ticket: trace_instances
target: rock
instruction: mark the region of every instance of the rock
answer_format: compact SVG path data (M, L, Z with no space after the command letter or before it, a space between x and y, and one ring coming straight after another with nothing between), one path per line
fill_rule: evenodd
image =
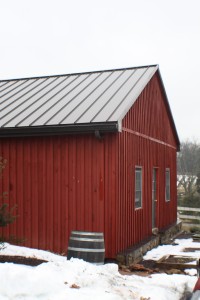
M165 273L169 275L176 274L184 274L184 272L178 269L169 269L171 270L166 270Z

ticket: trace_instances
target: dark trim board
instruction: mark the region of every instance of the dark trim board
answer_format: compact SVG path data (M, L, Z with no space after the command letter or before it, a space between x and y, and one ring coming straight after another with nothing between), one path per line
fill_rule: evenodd
M107 123L77 124L64 125L42 126L20 127L11 127L13 128L5 127L0 129L0 138L14 137L29 136L39 136L64 135L71 134L92 133L101 133L99 134L106 132L118 132L118 123L116 122L107 122Z

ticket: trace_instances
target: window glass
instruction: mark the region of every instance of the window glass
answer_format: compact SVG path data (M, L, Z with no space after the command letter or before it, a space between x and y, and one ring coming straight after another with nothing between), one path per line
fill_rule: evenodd
M135 170L135 208L141 208L142 206L142 168L140 167L136 167Z
M166 182L165 191L165 197L166 201L170 201L170 170L168 169L166 169L166 177L165 175L166 179L165 177Z

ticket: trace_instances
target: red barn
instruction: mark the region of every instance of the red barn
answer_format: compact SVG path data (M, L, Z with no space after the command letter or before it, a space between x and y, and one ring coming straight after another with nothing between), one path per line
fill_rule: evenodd
M114 258L118 252L142 241L152 235L152 228L156 227L160 230L175 223L177 218L176 163L176 153L179 149L179 140L161 77L158 65L151 66L55 76L0 81L0 100L1 108L0 131L0 157L7 159L7 165L0 180L0 192L8 191L10 207L17 205L18 220L3 229L4 235L24 238L26 246L50 250L61 253L66 251L71 230L99 231L104 233L106 257Z

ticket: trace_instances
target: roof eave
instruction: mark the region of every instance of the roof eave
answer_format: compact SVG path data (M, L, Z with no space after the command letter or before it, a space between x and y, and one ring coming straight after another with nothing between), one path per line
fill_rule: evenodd
M0 129L0 138L15 137L41 136L67 135L72 134L77 134L94 133L98 131L101 133L109 133L118 132L119 130L118 122L105 122L103 123L92 123L78 124L56 125L41 126L21 127L5 127Z

